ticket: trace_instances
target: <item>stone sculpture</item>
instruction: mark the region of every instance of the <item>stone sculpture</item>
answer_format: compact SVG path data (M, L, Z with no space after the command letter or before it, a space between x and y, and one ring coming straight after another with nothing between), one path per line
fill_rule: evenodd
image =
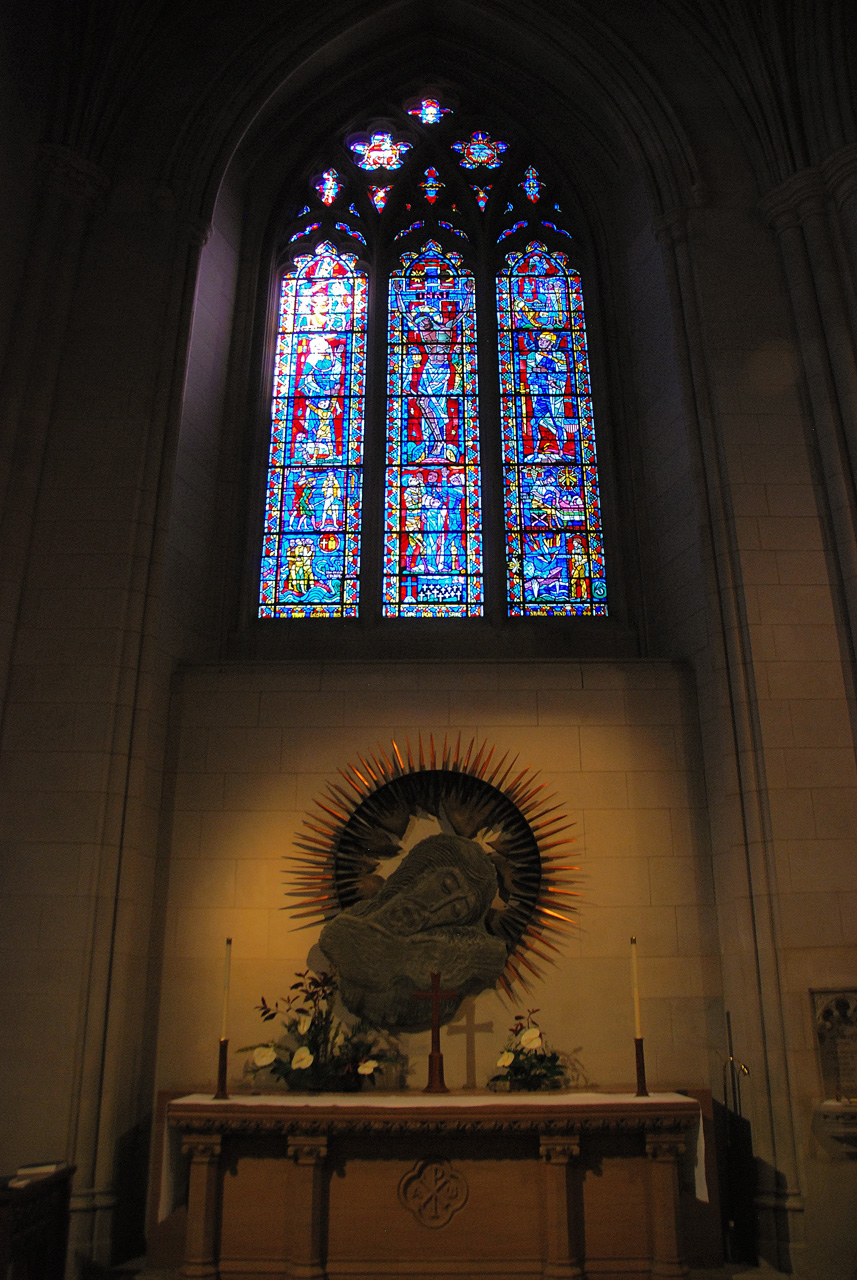
M444 987L457 990L458 998L443 1001L442 1021L453 1017L463 999L495 984L507 961L507 945L487 931L485 920L497 890L497 878L491 859L476 842L449 833L430 836L416 845L375 896L345 909L321 931L320 949L338 970L343 1001L350 1011L378 1026L397 1031L419 1031L430 1026L431 1014L424 1001L414 999L414 992L427 988L432 971L441 974Z

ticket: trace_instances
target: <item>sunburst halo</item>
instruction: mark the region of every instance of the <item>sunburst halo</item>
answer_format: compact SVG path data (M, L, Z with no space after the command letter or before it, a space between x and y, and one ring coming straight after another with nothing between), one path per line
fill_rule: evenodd
M408 738L403 753L393 739L390 754L380 746L339 771L346 786L331 781L304 823L305 830L294 842L299 853L287 854L288 895L297 901L287 908L303 929L324 923L355 902L373 896L404 853L432 827L478 841L496 866L499 890L486 921L488 929L507 943L508 957L497 987L511 999L516 984L529 993L532 978L544 977L542 964L556 964L557 942L578 924L574 908L579 867L570 863L565 849L575 838L564 834L574 825L528 767L516 769L517 756L509 760L509 752L494 764L495 748L473 738L462 754L460 733L453 749L446 736L439 751L431 734L425 744L420 733L415 756Z

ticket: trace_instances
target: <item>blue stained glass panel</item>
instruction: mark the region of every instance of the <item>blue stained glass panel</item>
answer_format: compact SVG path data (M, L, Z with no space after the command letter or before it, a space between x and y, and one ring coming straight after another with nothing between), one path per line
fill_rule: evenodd
M469 237L462 231L449 222L444 220L438 219L437 225L442 228L447 230L465 240L469 240Z
M388 324L388 379L383 588L383 613L389 617L480 617L483 611L483 569L478 424L475 297L473 274L463 268L461 256L429 240L420 252L402 255L402 268L391 275Z
M599 490L582 292L579 274L569 267L565 256L533 241L524 252L507 255L505 270L498 275L498 310L508 605L510 616L607 615L607 597Z
M518 221L511 227L504 229L497 238L498 243L503 239L510 236L522 228L526 228L528 224L526 220L522 221Z
M538 201L541 192L545 184L540 181L537 171L533 166L529 166L526 170L523 182L519 184L524 191L528 199L534 203Z
M367 279L353 254L339 254L330 243L320 243L312 254L296 257L293 271L282 280L273 385L272 422L261 569L259 616L263 618L356 617L358 607L366 329Z

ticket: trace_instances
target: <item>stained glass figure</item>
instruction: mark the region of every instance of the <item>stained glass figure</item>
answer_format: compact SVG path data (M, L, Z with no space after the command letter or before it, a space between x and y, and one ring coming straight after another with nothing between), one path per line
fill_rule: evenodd
M372 133L368 141L354 141L348 144L354 153L357 165L365 170L395 170L401 167L406 152L412 148L409 142L394 142L392 134L386 131Z
M497 168L502 164L502 155L509 148L507 143L497 140L492 140L487 132L474 132L469 142L462 141L452 144L452 149L460 154L461 158L459 162L462 167L472 169L480 167Z
M445 115L452 113L452 109L443 107L436 99L425 98L417 105L408 109L408 113L416 117L424 124L439 123Z
M498 243L503 239L513 234L522 228L526 228L528 224L526 220L517 222L512 226L503 230L497 238Z
M358 218L361 216L359 211L353 202L349 207L349 211L353 216Z
M498 310L507 562L508 609L511 616L607 615L601 515L582 294L579 274L570 268L564 255L532 241L523 252L509 254L498 278Z
M359 240L362 244L366 245L366 239L360 231L352 228L346 223L337 221L335 224L336 229L353 238Z
M528 199L534 203L538 201L541 192L545 184L540 181L538 175L537 171L533 166L529 166L525 171L524 180L520 185Z
M388 318L388 374L383 611L387 617L479 617L483 611L483 583L478 422L475 293L473 275L463 268L461 256L430 240L419 252L402 255L402 268L391 275Z
M438 219L438 226L449 231L458 236L466 240L470 239L465 233L447 221Z
M338 253L332 244L323 242L310 254L295 258L294 269L282 281L274 374L271 439L261 568L259 617L263 618L354 617L358 606L366 330L367 278L353 254Z
M384 187L374 186L370 186L368 189L369 196L374 206L379 213L383 210L389 193L393 189L389 186Z
M431 167L425 170L425 181L419 185L424 192L428 202L432 204L436 201L440 192L443 188L445 184L440 181L438 171Z
M340 180L338 175L334 169L329 169L323 173L321 177L314 185L321 201L328 206L334 202L338 193L342 188L343 184Z
M490 191L492 188L490 183L484 187L473 185L472 190L474 191L479 209L484 212L486 206L488 201Z
M558 227L555 223L548 221L543 221L541 225L557 233L565 236L572 239L571 233L563 228Z
M314 222L300 229L291 236L289 242L292 243L298 239L311 233L321 227L321 223L318 222Z

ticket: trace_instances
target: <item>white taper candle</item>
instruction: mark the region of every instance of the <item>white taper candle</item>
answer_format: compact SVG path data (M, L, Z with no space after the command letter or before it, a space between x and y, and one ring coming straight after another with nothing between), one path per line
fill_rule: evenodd
M230 981L231 959L232 939L227 937L226 942L223 999L221 1034L221 1039L227 1039L228 1012L228 1008Z
M631 936L631 971L634 1008L635 1032L635 1038L642 1039L639 985L638 974L637 944L636 936Z

